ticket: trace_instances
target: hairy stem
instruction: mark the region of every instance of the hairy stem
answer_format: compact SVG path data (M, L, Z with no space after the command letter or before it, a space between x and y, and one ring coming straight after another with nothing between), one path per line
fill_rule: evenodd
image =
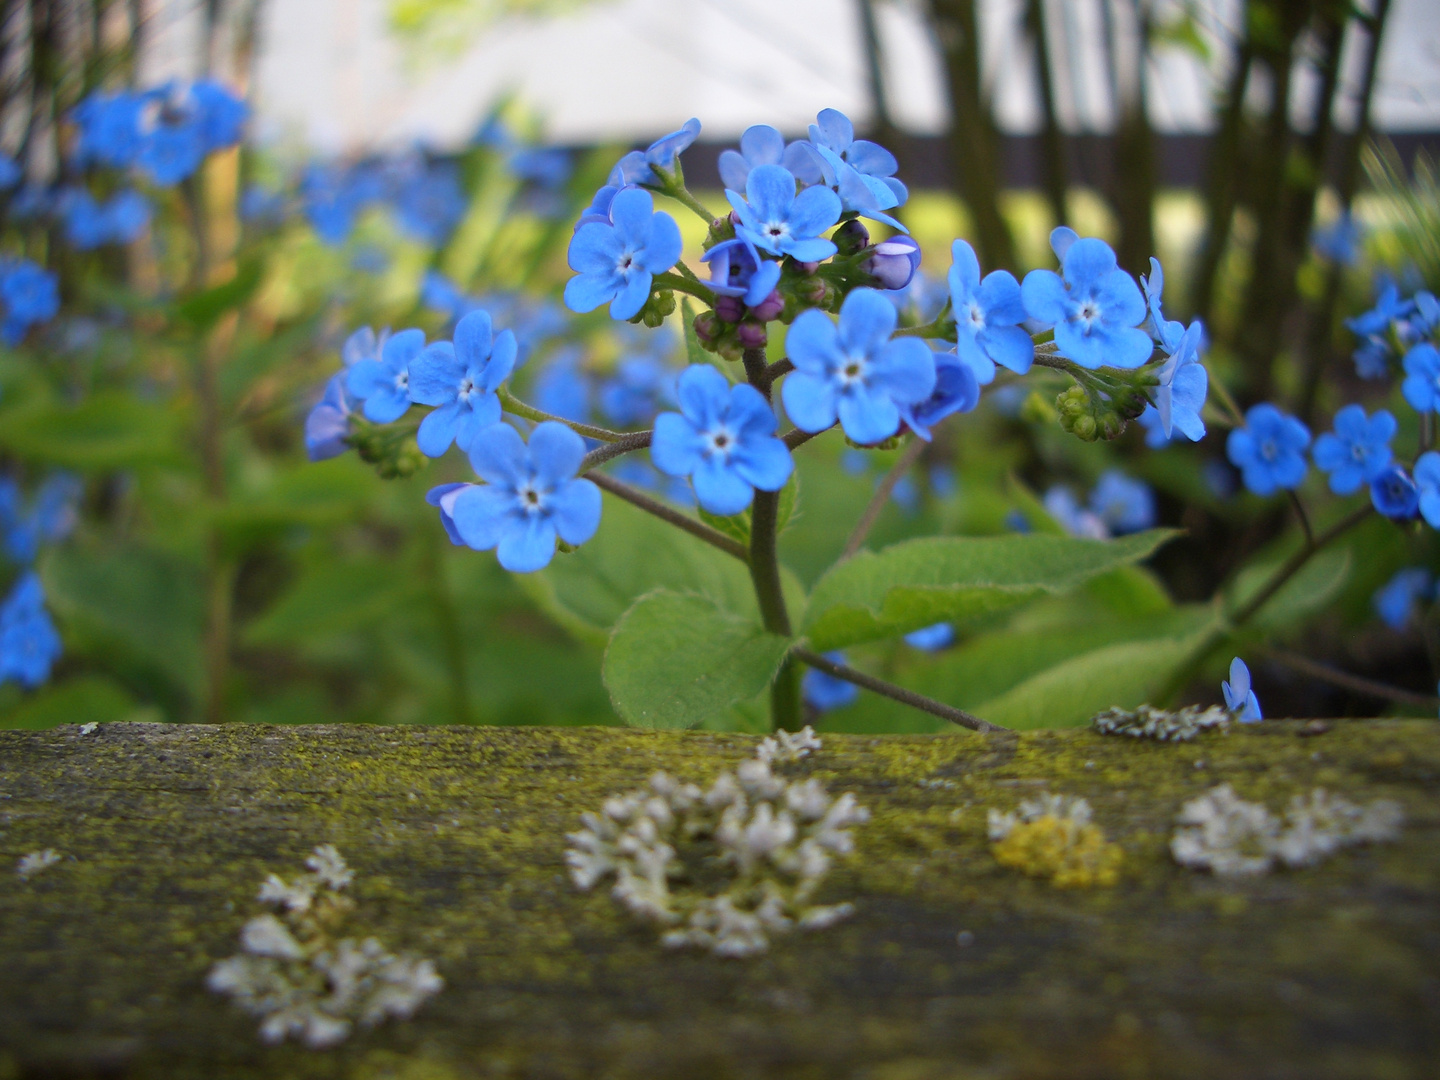
M649 447L652 439L652 431L645 430L627 434L588 453L582 461L579 472L584 473L589 471L609 460L637 450Z
M712 224L717 218L684 187L676 189L671 188L664 191L665 194L686 206L694 212L708 225Z
M1345 672L1283 649L1267 648L1261 653L1266 657L1300 674L1361 694L1378 699L1432 709L1440 704L1440 699L1434 696L1417 693Z
M923 453L927 443L917 437L912 440L882 479L848 539L838 561L848 560L859 551L897 485Z
M652 288L670 290L685 293L699 300L708 306L713 306L715 299L713 291L698 280L693 281L679 274L667 271L654 275Z
M993 724L967 712L869 675L843 664L837 663L807 648L797 647L791 650L791 656L827 674L942 718L968 729L985 734L1006 732L1010 729Z
M705 542L744 562L748 562L749 554L743 545L722 533L654 499L640 491L600 471L591 471L581 474L604 490L661 519L687 532Z
M514 396L507 386L503 386L496 392L505 411L532 421L539 422L552 421L564 424L580 435L608 443L616 442L627 437L627 433L619 432L595 426L572 421L547 413L524 402Z

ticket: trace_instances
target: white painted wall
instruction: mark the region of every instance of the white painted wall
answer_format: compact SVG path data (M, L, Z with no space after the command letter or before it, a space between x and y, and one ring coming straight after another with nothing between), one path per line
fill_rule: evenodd
M855 0L601 0L574 14L536 22L510 21L494 25L454 58L412 56L386 32L387 0L266 0L253 88L262 138L336 152L424 143L444 148L464 143L493 102L514 92L545 119L549 140L565 143L637 140L672 130L691 115L702 118L706 139L732 139L751 123L766 122L798 134L821 107L837 107L862 123L869 109ZM1440 130L1440 1L1394 0L1376 97L1375 118L1383 130ZM881 0L880 24L887 51L887 83L899 125L920 134L942 131L948 120L938 56L913 0ZM1154 61L1147 84L1152 118L1162 131L1206 131L1216 87L1223 81L1226 40L1240 0L1202 0L1206 32L1214 43L1210 68L1179 49L1165 49ZM1104 131L1113 118L1099 0L1048 0L1054 40L1074 43L1060 72L1066 100L1061 119L1069 130ZM1023 0L984 0L982 19L986 69L1001 127L1015 133L1034 131L1040 123L1031 56L1020 23ZM145 68L155 76L189 74L194 63L198 0L152 0L152 32ZM1346 68L1352 88L1357 75L1353 47ZM1179 0L1156 0L1159 19Z

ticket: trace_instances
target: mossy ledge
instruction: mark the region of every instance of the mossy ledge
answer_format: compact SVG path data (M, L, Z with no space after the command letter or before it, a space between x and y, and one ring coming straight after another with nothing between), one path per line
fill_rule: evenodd
M125 724L0 735L0 1077L331 1077L361 1080L834 1077L898 1080L1184 1077L1422 1078L1440 1061L1440 724L1418 721L1334 721L1322 734L1298 722L1271 721L1175 746L1073 731L1008 736L826 737L824 750L789 770L856 793L875 818L856 832L858 850L817 899L856 901L857 915L835 929L777 939L769 953L746 962L660 949L655 930L632 923L602 890L579 894L564 874L563 848L579 814L660 769L702 782L753 752L750 736L587 729L170 726ZM334 843L356 870L354 931L434 959L448 986L410 1021L361 1032L332 1052L260 1045L253 1020L201 986L210 964L232 952L266 873L292 874L319 843ZM1175 866L1165 846L1179 805L1221 781L1279 812L1291 796L1321 786L1359 801L1385 797L1401 802L1408 821L1399 843L1344 851L1317 869L1225 882ZM997 865L986 838L985 813L1042 790L1087 797L1105 834L1125 849L1120 884L1110 889L1064 891ZM27 881L14 872L21 855L50 847L65 858Z

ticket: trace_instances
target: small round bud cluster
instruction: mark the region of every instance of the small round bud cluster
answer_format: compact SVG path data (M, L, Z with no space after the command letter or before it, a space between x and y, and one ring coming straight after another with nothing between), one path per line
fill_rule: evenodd
M870 235L865 225L858 219L853 219L843 223L831 236L831 241L835 243L841 256L848 256L857 254L870 245Z
M419 449L413 434L394 431L371 423L353 414L351 420L353 430L348 440L363 461L375 466L378 475L385 479L405 478L413 475L428 464L428 460Z
M629 321L642 323L647 327L653 329L661 326L666 318L676 310L676 303L673 291L666 289L654 290L645 306Z

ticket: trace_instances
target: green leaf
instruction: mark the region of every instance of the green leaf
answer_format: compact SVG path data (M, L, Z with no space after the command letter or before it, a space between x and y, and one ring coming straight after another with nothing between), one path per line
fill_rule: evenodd
M1145 558L1177 533L1172 530L1152 530L1106 542L1035 534L995 537L936 537L903 542L877 553L863 552L828 571L814 587L805 619L804 632L816 649L827 650L899 635L941 621L958 622L991 614L1045 595L1060 593L1098 575Z
M187 298L175 308L177 316L197 329L203 330L211 326L226 312L242 305L248 301L260 284L264 274L264 261L256 258L242 263L235 274L230 280Z
M755 621L731 614L704 597L659 590L637 600L616 625L604 658L603 678L617 712L629 725L653 728L688 728L698 726L711 716L758 695L769 684L789 648L789 640L763 630Z
M404 582L394 566L376 562L356 563L326 563L312 570L263 615L246 627L242 639L248 644L262 646L301 645L318 638L355 629L377 621L393 608Z
M1060 662L971 710L989 721L1017 730L1082 726L1103 709L1115 706L1131 709L1161 692L1181 665L1186 664L1212 631L1213 619L1208 618L1198 624L1192 622L1187 632L1107 645Z
M193 564L162 551L136 544L103 549L71 544L52 550L41 569L48 597L55 608L68 645L74 640L80 653L126 677L148 681L157 675L168 683L168 690L195 694L201 682L201 642L203 623L202 576Z
M602 525L595 537L573 552L558 554L546 570L531 575L517 575L514 580L554 619L578 637L603 646L617 621L637 598L658 588L703 595L725 611L747 616L756 610L749 570L742 562L608 494L604 501Z
M1328 605L1344 588L1352 568L1352 553L1346 548L1330 548L1317 553L1274 595L1266 602L1242 629L1242 633L1275 632L1289 628ZM1270 560L1261 564L1248 566L1240 572L1228 595L1226 606L1231 613L1242 606L1260 590L1279 566L1282 560Z
M0 729L47 729L63 724L103 723L124 719L158 719L158 716L133 716L137 706L129 693L111 680L96 676L83 676L46 687L22 699L16 707L0 714Z
M162 404L142 401L124 393L101 391L73 407L41 401L7 416L0 428L0 447L20 457L86 471L102 471L152 464L178 457L177 416Z
M694 327L696 314L693 303L689 297L684 297L681 302L682 322L687 359L689 364L706 364L710 362L705 351L701 345Z

